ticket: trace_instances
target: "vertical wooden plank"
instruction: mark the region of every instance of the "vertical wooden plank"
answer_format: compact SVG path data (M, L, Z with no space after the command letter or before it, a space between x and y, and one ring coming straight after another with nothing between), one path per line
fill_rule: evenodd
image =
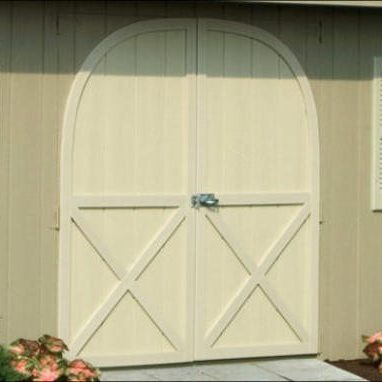
M137 10L137 1L114 0L113 0L110 0L106 2L106 13L110 15L123 16L131 16L136 14Z
M101 15L105 13L106 7L106 1L101 0L93 1L87 1L81 0L83 1L75 1L76 11L77 14L97 15L99 14Z
M141 19L157 17L166 17L167 13L167 9L166 2L162 1L155 1L139 0L137 3L137 13Z
M10 172L9 185L10 189L9 208L10 217L9 232L9 307L8 335L11 339L17 336L36 337L40 334L40 325L41 315L45 313L40 311L40 300L42 283L40 279L41 255L41 194L46 190L41 190L41 171L42 165L41 144L42 136L41 121L42 69L43 41L42 37L43 29L43 8L41 2L18 2L13 4L12 56L11 69L11 93L10 122L11 126L10 145Z
M76 20L74 41L75 49L75 71L77 72L88 55L105 36L106 30L106 24L105 5L103 1L97 2L75 3L75 11L76 15L75 22ZM89 10L87 3L91 3L92 5L90 11Z
M224 7L224 18L228 20L231 20L239 22L249 23L251 22L252 14L252 9L250 5L240 4L225 4Z
M8 310L8 259L9 253L8 242L9 206L8 208L9 192L9 161L10 139L9 110L9 96L10 78L9 71L10 61L11 2L0 2L0 69L1 73L0 80L0 111L1 115L0 120L0 188L2 191L0 193L0 343L4 343L8 341L6 330Z
M105 17L103 13L104 8L104 4L100 2L92 5L78 3L71 1L57 2L58 22L59 29L58 34L58 69L59 75L58 82L58 117L60 128L60 143L61 141L63 121L65 111L66 103L75 75L83 61L97 43L104 37L105 21ZM59 324L59 334L65 337L65 341L69 339L69 335L70 303L68 299L68 294L66 290L59 289L59 305L60 309ZM63 274L60 269L60 288L62 279L71 275ZM92 9L87 8L89 5Z
M307 14L307 9L304 7L296 7L282 6L280 9L280 38L291 50L295 55L299 61L301 65L305 68L305 61L307 28L306 24Z
M176 18L183 17L194 17L195 15L195 3L194 1L184 0L169 0L171 1L167 1L167 17L172 17Z
M359 335L357 325L357 309L356 298L358 289L357 260L357 217L358 187L359 175L357 171L358 165L358 122L356 117L358 112L358 67L359 53L358 47L359 37L358 24L359 20L357 10L334 10L333 80L331 84L331 101L333 105L330 110L330 122L323 131L328 167L323 170L322 174L325 179L324 190L326 236L321 237L325 242L328 259L324 270L327 274L328 300L324 302L328 305L326 320L325 334L327 345L326 356L332 359L343 357L356 357L359 340Z
M106 12L106 31L107 35L108 35L118 29L126 26L134 22L138 21L137 10L137 2L115 1L109 1L105 4L107 5Z
M59 199L59 149L58 138L60 126L58 118L58 103L57 46L56 1L44 2L44 31L43 42L44 46L43 57L42 91L41 152L42 163L41 174L41 192L40 196L41 214L41 230L40 234L41 248L41 267L40 271L41 291L40 309L42 313L40 321L40 332L57 334L57 288L58 266L58 236L57 227Z
M381 231L382 227L382 220L379 212L372 212L370 207L371 183L371 167L372 143L371 139L372 125L372 90L373 68L373 57L382 55L382 13L370 10L362 10L360 14L360 69L358 130L359 134L359 180L359 233L358 264L360 277L359 300L358 310L359 314L359 334L373 333L381 329L382 313L375 301L382 292L382 286L380 282L380 270L382 266L382 259L381 255L382 241ZM361 343L357 349L361 352Z
M213 18L223 18L224 12L224 5L220 3L216 2L209 2L199 1L201 2L196 2L196 16L198 17Z
M252 18L251 22L255 27L261 28L274 35L279 37L280 27L280 7L276 5L257 5L253 6L251 19Z
M135 176L136 186L135 190L140 193L148 193L153 192L158 193L163 192L163 167L166 162L164 162L163 142L164 120L164 107L165 95L164 76L166 68L166 37L164 33L157 33L150 35L144 35L137 37L137 53L136 64L138 76L136 80L137 88L137 94L136 103L137 111L136 138L135 142L140 149L136 151ZM157 152L158 161L149 164L146 158L153 152ZM150 109L150 113L145 113L148 99L156 99L155 106ZM158 142L153 145L150 142ZM176 188L176 192L181 191Z
M330 330L331 323L329 319L330 312L333 307L329 304L331 291L329 287L330 283L329 272L326 270L330 268L331 248L327 239L329 232L326 210L328 205L328 200L330 189L330 182L326 176L332 164L332 159L329 154L331 123L332 108L335 107L332 94L333 76L333 10L325 8L312 8L307 15L307 36L306 59L306 71L311 84L316 102L317 111L319 116L320 144L321 187L320 192L321 205L320 206L320 219L321 223L320 236L320 288L319 299L320 344L319 349L324 358L330 351L334 334L326 335Z
M75 26L74 5L74 1L59 1L56 6L57 10L57 48L58 88L58 106L57 104L59 127L59 145L61 150L61 140L63 119L66 100L74 77L75 67Z
M61 201L63 189L61 186L62 178L62 161L61 163L62 150L63 122L67 98L74 78L75 64L75 28L74 1L57 1L57 19L58 23L57 50L58 59L57 60L58 74L57 105L59 129L59 143L60 153L59 157L60 181L60 199ZM58 308L57 312L58 318L58 335L66 341L70 338L68 336L69 330L70 302L68 297L69 293L62 285L67 285L66 281L66 277L71 277L66 274L67 268L64 266L65 262L65 254L59 251L58 266L58 303L57 301ZM61 229L60 236L60 240L66 240L67 236ZM59 215L62 216L62 210Z

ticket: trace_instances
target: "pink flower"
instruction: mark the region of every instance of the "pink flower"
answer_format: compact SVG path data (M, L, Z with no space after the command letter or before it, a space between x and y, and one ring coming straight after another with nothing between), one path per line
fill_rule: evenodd
M60 380L75 381L99 381L100 376L100 372L90 364L80 359L70 362L63 357L63 352L68 349L66 345L61 339L47 335L43 335L38 341L33 341L24 339L20 339L12 343L9 348L10 354L12 355L10 363L11 367L17 372L23 376L22 379L30 381L47 381L47 382Z
M382 352L382 345L376 342L375 342L368 344L364 349L363 351L369 358L373 360L373 362L376 362L380 360Z
M12 366L14 370L21 374L28 376L28 377L31 376L30 365L30 361L27 359L21 359L19 360L14 360L11 362L11 366Z
M63 373L58 370L53 370L49 368L44 368L40 370L36 370L33 374L34 378L33 377L33 381L48 381L46 382L56 381L62 374Z
M25 349L23 345L20 343L16 343L14 344L10 344L12 345L8 348L9 352L10 352L15 355L23 355L25 353Z
M78 369L84 369L89 367L89 366L91 367L88 363L83 360L79 359L76 359L69 363L69 367L71 368Z
M382 331L381 331L379 332L378 332L371 336L367 339L367 343L371 344L375 342L382 343Z
M44 368L47 367L51 368L51 369L55 370L59 369L59 363L58 365L59 359L56 355L52 354L44 354L40 356L39 359L40 366Z
M22 355L28 357L33 357L37 356L40 352L40 345L37 341L33 341L24 339L18 339L18 340L12 343L9 348L9 351L14 354L20 356Z
M66 373L69 381L99 381L99 371L90 364L80 359L76 359L69 364Z

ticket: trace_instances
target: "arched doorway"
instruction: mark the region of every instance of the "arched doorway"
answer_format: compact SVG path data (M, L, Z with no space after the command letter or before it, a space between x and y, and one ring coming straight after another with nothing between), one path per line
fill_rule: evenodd
M182 362L197 360L317 353L319 160L317 119L312 92L302 68L287 47L266 32L244 24L208 19L167 19L139 22L115 32L98 45L85 61L73 84L66 108L63 134L60 259L60 334L68 341L73 352L104 366Z

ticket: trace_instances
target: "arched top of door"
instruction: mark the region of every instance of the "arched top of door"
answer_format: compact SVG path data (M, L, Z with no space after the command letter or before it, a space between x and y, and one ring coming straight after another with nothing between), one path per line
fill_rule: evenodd
M168 18L164 19L155 19L135 22L112 33L101 41L86 58L75 77L68 98L65 110L64 117L61 151L61 190L64 195L69 183L65 180L70 178L71 156L75 124L78 106L90 75L104 55L108 53L111 49L124 41L138 35L158 31L185 30L189 33L198 33L198 39L206 38L204 31L212 30L236 34L251 38L265 44L283 59L297 79L305 102L308 124L310 132L310 142L312 151L313 189L319 190L319 139L317 111L312 90L307 77L300 63L292 51L280 40L265 30L248 24L225 20L205 18L192 19L188 18ZM318 196L316 202L318 206Z
M252 38L261 42L277 53L283 59L297 79L299 83L306 105L307 114L312 136L313 148L316 152L315 168L319 162L319 146L318 123L317 112L312 91L306 75L300 63L292 51L279 39L263 29L248 24L225 20L205 18L194 19L184 18L167 18L165 19L158 19L139 21L123 27L112 33L101 41L86 58L79 70L72 85L65 111L64 118L62 150L62 159L67 156L65 148L68 142L72 142L74 128L77 108L84 88L92 72L101 58L114 47L126 40L137 35L157 31L164 31L184 29L190 32L213 30L227 32ZM199 38L203 38L203 33L199 33Z

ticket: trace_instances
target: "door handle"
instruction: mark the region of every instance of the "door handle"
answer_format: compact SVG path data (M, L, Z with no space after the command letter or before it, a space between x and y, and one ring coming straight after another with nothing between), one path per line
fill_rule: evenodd
M210 193L209 194L205 194L201 193L202 194L197 194L192 196L192 201L191 199L192 207L197 209L200 207L213 207L218 205L219 201L220 200L216 198L214 194Z

